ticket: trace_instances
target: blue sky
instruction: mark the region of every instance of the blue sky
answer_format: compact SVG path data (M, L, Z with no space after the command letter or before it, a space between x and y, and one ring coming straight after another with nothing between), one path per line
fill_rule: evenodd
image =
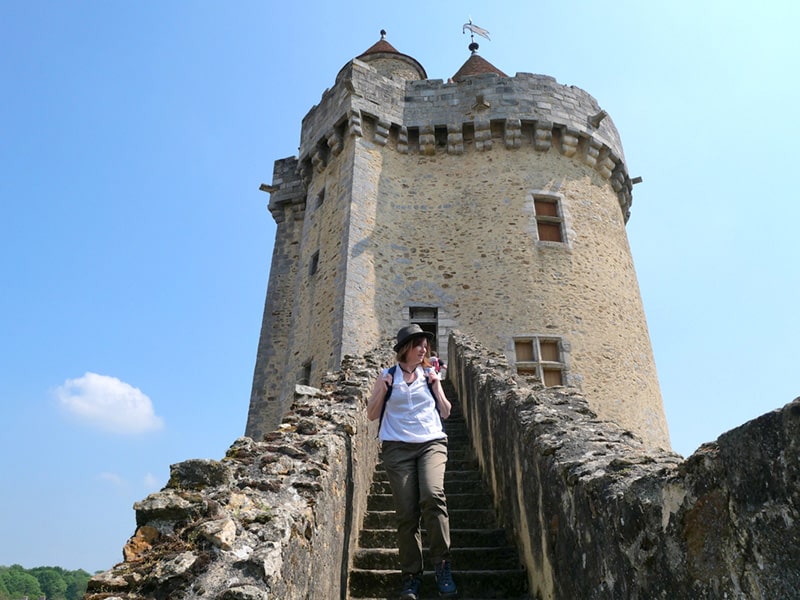
M383 27L395 48L420 60L431 78L446 79L469 57L461 27L469 18L491 32L492 41L481 40L481 55L503 71L547 74L594 95L619 128L631 177L639 176L628 231L648 319L673 445L684 456L721 433L800 396L800 377L795 359L800 320L797 315L800 204L793 177L800 124L797 114L800 4L786 0L761 3L678 0L670 3L573 1L505 2L224 2L169 0L163 2L0 0L0 196L4 213L0 219L0 368L2 487L0 495L0 563L105 570L121 559L121 547L136 528L132 504L165 485L171 464L191 458L220 458L244 429L275 227L258 184L271 182L272 161L297 153L301 120L346 62L376 42Z

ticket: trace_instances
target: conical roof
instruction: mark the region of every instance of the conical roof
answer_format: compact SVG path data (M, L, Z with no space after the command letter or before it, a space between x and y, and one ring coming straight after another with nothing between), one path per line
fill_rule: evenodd
M386 40L386 30L381 30L381 39L356 58L364 62L371 63L383 74L399 76L405 79L427 79L427 74L421 64L414 58L400 52Z
M508 75L477 54L478 44L474 42L469 45L472 54L451 79L454 81L459 82L470 76L480 75L490 73L494 73L501 77L508 77Z
M382 30L380 40L374 44L360 55L356 58L360 59L366 55L378 53L385 52L397 54L402 54L392 46L385 38L385 32L386 31Z

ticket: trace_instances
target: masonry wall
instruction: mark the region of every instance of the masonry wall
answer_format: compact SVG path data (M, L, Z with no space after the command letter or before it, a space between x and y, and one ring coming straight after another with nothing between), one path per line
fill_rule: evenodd
M627 239L624 218L613 189L597 172L556 152L540 153L528 145L514 150L500 148L454 156L443 153L424 158L383 151L380 202L376 217L377 243L366 245L374 263L374 305L362 304L363 314L381 314L394 331L400 326L409 305L446 307L456 327L477 337L488 348L503 352L512 363L515 359L514 338L528 336L560 337L568 384L582 388L598 413L631 429L655 445L670 447L643 307ZM533 208L534 194L559 198L566 232L565 243L542 242L538 239Z
M342 371L327 377L321 389L298 386L280 428L257 440L245 436L235 441L221 460L188 460L171 466L170 482L162 489L135 504L135 530L122 550L123 562L91 578L85 600L187 600L201 598L212 600L329 600L346 596L348 569L363 518L379 446L376 440L376 424L366 421L366 400L376 373L390 358L384 350L358 357L344 357Z
M573 389L533 387L515 378L502 354L485 350L474 338L455 332L450 339L451 366L448 375L455 385L485 480L492 488L501 522L514 537L528 572L531 595L542 600L691 598L696 599L764 600L796 598L800 583L800 399L728 432L684 460L674 453L653 450L632 434L596 417L583 396ZM92 578L85 600L208 599L218 600L327 600L344 597L347 574L366 504L378 449L375 426L366 422L365 404L379 367L390 363L391 355L383 350L343 359L341 371L326 378L322 390L299 386L280 428L261 439L239 438L221 460L190 460L172 466L168 486L135 504L136 523L120 564Z
M599 420L585 397L575 390L530 387L515 381L503 356L489 352L473 339L456 333L451 338L451 361L448 375L456 386L485 478L494 491L496 506L506 527L514 531L526 563L533 595L543 599L593 599L648 600L655 598L748 599L795 598L800 587L800 440L800 399L728 432L685 460L675 454L650 448L639 438L609 422Z

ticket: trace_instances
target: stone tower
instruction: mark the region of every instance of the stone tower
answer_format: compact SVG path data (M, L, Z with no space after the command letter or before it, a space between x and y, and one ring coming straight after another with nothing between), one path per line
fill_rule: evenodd
M317 384L322 374L338 368L342 357L386 344L400 327L412 321L433 332L446 362L448 331L457 328L507 356L520 376L536 376L547 385L577 385L601 418L614 420L655 446L670 447L652 350L625 227L629 214L632 187L618 133L610 118L589 93L546 76L520 73L511 78L477 54L478 44L470 44L471 55L449 81L429 80L420 62L396 50L382 35L379 41L340 70L333 85L303 119L299 156L278 160L274 167L269 206L277 227L246 433L255 438L278 426L297 383Z

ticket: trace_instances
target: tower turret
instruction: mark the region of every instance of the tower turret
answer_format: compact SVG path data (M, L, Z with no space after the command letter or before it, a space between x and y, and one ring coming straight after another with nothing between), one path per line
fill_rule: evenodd
M578 385L601 417L615 420L655 445L669 447L668 434L646 322L626 233L632 190L618 133L611 119L590 94L546 76L522 73L510 78L477 54L477 46L450 82L428 79L418 61L396 51L382 36L380 41L341 69L334 84L303 120L299 156L276 161L269 207L278 225L246 434L256 437L277 426L297 383L317 384L323 372L337 369L344 354L357 354L386 341L402 326L412 321L437 334L440 354L446 354L447 332L456 327L507 356L520 376L537 376L547 385Z

